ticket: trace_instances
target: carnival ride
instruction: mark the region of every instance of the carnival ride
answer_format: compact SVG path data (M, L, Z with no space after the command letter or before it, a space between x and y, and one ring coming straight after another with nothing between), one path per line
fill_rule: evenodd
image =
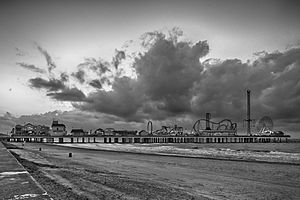
M273 133L274 132L273 129L273 122L271 118L267 116L263 116L265 117L260 118L257 123L256 125L257 131L259 135L269 135Z
M197 120L194 124L191 131L185 131L183 127L178 125L168 126L164 125L160 129L153 131L153 125L152 121L148 121L146 129L139 132L139 135L162 135L167 136L165 135L174 136L194 135L197 136L229 136L236 135L237 133L237 124L228 119L224 119L219 122L217 122L211 121L211 115L210 113L206 113L206 118Z
M237 136L237 123L232 122L230 119L222 119L221 121L217 122L211 120L211 113L206 113L205 119L198 119L194 124L191 130L184 130L184 128L175 124L176 125L165 125L160 128L162 129L154 130L153 127L153 122L148 120L146 130L136 131L134 134L144 136L152 135L171 136L185 136L189 135L200 136ZM257 133L253 133L250 126L255 124L255 120L251 118L250 111L250 95L251 91L247 89L246 104L246 110L247 108L246 118L243 122L247 122L247 136L270 136L275 135L280 136L285 134L281 131L273 131L273 122L271 118L267 116L262 117L256 124ZM117 131L112 128L100 129L95 130L95 133L106 135L115 135L123 131L121 131ZM133 134L133 131L124 131L123 130L124 134Z
M153 132L153 125L152 121L148 121L147 126L147 133L152 134Z
M197 120L193 126L193 133L194 135L203 136L218 136L222 135L227 136L236 135L237 133L237 124L228 119L224 119L219 122L215 122L210 120L210 113L207 113L205 119L201 119Z

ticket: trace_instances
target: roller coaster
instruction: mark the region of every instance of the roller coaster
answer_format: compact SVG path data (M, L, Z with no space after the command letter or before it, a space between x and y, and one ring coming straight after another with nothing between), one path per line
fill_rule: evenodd
M217 136L222 135L226 136L235 135L237 134L237 124L228 119L224 119L219 122L217 122L211 121L211 115L210 113L206 113L206 118L197 120L193 126L193 134L199 136Z
M193 126L193 132L195 135L204 136L211 136L226 135L228 136L237 134L237 124L228 119L225 119L219 122L214 122L210 120L204 119L198 119ZM208 123L211 125L209 126L205 126L205 129L203 124L205 121L206 125Z
M140 131L140 135L158 135L181 136L185 135L206 136L232 136L237 135L237 123L233 123L232 121L228 119L224 119L219 122L215 122L210 120L211 116L210 113L206 113L206 118L204 119L200 119L195 122L190 133L184 132L184 128L180 126L175 125L173 126L162 126L161 129L160 129L153 131L153 125L152 121L148 121L147 125L146 130L144 130Z

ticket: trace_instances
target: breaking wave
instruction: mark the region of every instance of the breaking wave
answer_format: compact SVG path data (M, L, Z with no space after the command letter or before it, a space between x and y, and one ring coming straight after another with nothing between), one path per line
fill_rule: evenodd
M58 144L64 146L68 146L80 148L93 149L101 150L118 151L127 152L152 154L184 156L191 157L223 159L233 160L254 161L272 162L279 163L300 164L300 153L292 153L276 151L251 149L251 150L238 149L224 148L202 147L198 146L196 147L184 148L176 146L168 145L162 145L156 146L150 145L118 144L109 144L98 143L94 144Z

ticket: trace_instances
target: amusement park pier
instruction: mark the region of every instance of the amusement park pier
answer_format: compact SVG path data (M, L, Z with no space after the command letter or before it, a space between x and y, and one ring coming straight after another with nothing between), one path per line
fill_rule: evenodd
M12 135L9 137L3 137L2 140L17 142L31 142L54 143L259 143L288 142L289 135L284 134L282 131L273 131L273 123L270 117L265 116L260 119L257 124L257 132L251 132L251 124L255 120L251 119L250 110L250 95L251 91L247 89L246 103L247 111L245 120L247 125L247 134L243 135L237 134L237 123L232 122L230 119L224 119L219 122L211 121L211 113L206 113L205 118L196 121L192 129L191 133L184 132L183 128L176 125L174 127L164 126L159 130L153 131L153 125L150 120L147 124L147 130L138 131L129 131L115 130L112 128L103 129L99 128L92 133L87 134L81 129L72 129L71 134L67 134L66 128L64 124L59 124L58 121L53 121L51 129L44 126L39 126L39 127L29 124L24 126L16 125ZM45 134L36 134L37 130ZM49 130L48 134L44 133Z

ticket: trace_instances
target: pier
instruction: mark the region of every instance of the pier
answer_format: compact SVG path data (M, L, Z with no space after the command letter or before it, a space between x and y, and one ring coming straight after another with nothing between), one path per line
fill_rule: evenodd
M48 136L17 136L16 135L6 139L10 142L26 142L49 143L284 143L288 142L288 139L290 136L244 136L239 135L237 136L148 136L91 136Z

